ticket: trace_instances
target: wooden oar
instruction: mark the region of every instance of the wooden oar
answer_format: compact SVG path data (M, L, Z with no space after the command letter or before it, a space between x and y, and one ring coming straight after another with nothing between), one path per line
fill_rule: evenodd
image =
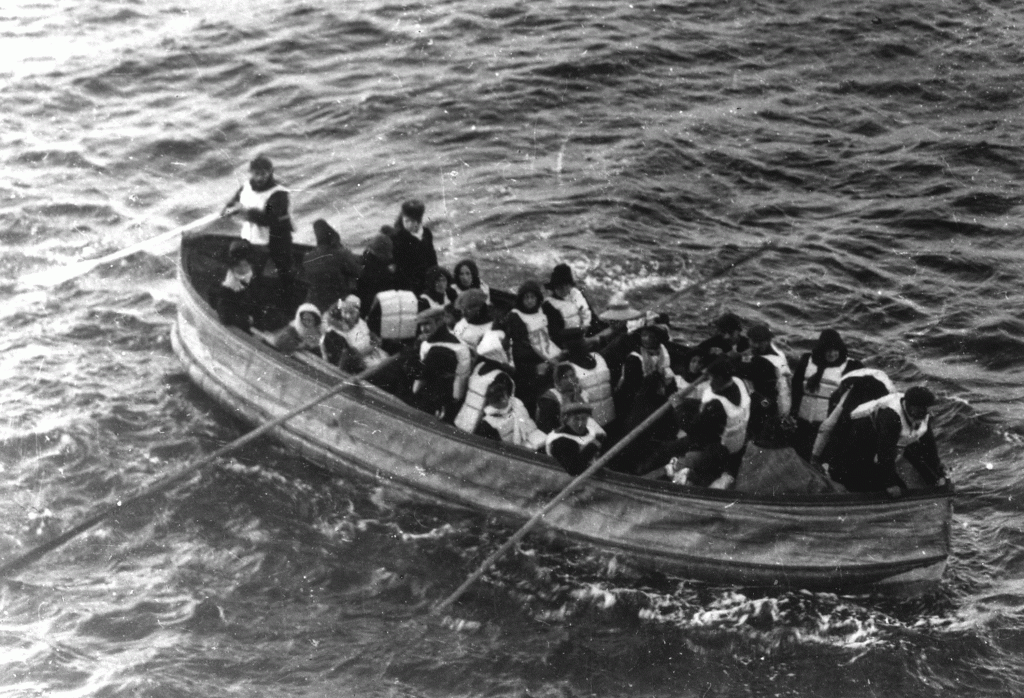
M208 455L174 473L161 477L118 500L116 504L101 506L98 511L63 533L0 567L0 577L7 577L22 569L63 544L101 522L113 513L144 499L171 489L194 474L205 466L226 454L258 438L299 414L308 410L336 395L348 387L368 378L398 360L401 355L397 354L338 384L318 397L266 423Z
M135 253L148 250L187 232L207 226L222 217L222 212L216 212L187 224L160 234L154 237L131 245L99 258L77 262L57 269L49 269L25 275L19 279L19 283L26 286L45 287L55 286L85 274L100 266L125 258Z
M729 273L739 266L758 257L768 251L778 248L777 241L771 240L743 254L731 262L725 265L700 281L686 286L668 297L659 301L648 308L651 312L656 311L678 301L680 297L696 291L704 287L713 281Z
M622 451L626 446L663 416L673 405L673 400L669 399L610 449L573 480L546 505L540 510L507 541L483 562L477 570L472 574L448 597L432 608L431 613L436 616L453 603L499 559L541 521L553 509ZM703 381L706 373L697 380L672 397L679 399L692 393Z

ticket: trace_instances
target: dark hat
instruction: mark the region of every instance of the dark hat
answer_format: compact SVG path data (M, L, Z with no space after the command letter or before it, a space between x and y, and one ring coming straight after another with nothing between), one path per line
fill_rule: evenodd
M904 395L904 401L909 406L916 406L926 408L926 409L935 404L935 396L928 388L921 386L915 386L908 389Z
M240 239L231 242L228 249L227 257L229 266L233 266L237 264L241 261L252 261L253 249L251 244L248 240Z
M747 332L747 337L752 341L757 342L770 341L774 336L769 327L766 324L760 323L751 327Z
M264 155L259 155L249 162L249 166L250 170L273 170L273 165L269 158Z
M545 285L548 289L553 289L563 285L576 286L572 274L571 268L566 263L562 263L555 266L553 270L549 281Z
M320 245L328 245L335 242L340 243L340 236L338 232L323 219L318 219L313 222L312 226L317 244Z
M726 357L718 357L711 362L707 369L708 374L712 376L717 376L723 378L732 378L735 374L735 370L732 361Z
M573 414L585 413L585 414L590 415L593 410L590 404L579 402L569 402L562 405L560 413L563 418Z
M821 332L817 341L817 345L821 350L834 349L845 350L845 344L841 337L840 333L836 329L828 328Z
M717 319L715 323L715 326L718 331L724 334L742 330L742 321L735 313L727 312Z
M407 216L412 219L417 221L421 221L425 212L425 207L424 203L418 200L407 200L401 204L401 211L402 215Z
M386 264L392 263L393 259L393 242L387 235L380 233L371 240L365 249Z

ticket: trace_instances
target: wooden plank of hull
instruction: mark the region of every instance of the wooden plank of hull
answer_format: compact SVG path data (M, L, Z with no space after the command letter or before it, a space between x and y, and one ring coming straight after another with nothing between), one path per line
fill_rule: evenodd
M852 495L765 497L684 488L605 472L545 518L546 526L568 537L614 551L665 570L713 581L835 589L876 585L915 586L941 577L949 547L950 494L925 493L896 500ZM420 496L483 511L517 522L523 521L568 483L569 477L546 457L472 437L418 412L372 386L351 389L283 425L274 435L309 459L335 471L376 477ZM225 328L191 286L183 270L183 291L174 338L175 349L195 381L208 393L248 422L260 423L288 411L339 380L336 374L282 355L236 330Z

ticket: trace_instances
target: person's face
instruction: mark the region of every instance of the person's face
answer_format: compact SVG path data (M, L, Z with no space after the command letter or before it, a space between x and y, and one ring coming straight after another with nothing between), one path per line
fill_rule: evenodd
M421 221L412 218L404 214L402 216L402 222L404 229L413 234L417 234L419 232L421 225Z
M523 295L523 305L525 309L531 311L537 308L539 304L539 299L536 294L532 292L529 292Z
M264 185L270 181L273 173L272 169L260 168L250 168L250 178L253 183L257 185Z
M252 268L248 260L241 260L231 267L231 270L236 277L244 278L252 274Z
M303 326L309 329L316 328L319 324L319 318L314 314L310 312L304 312L300 314L300 321Z
M418 328L418 334L421 339L426 339L438 328L438 322L432 319L419 323Z
M558 384L558 388L560 392L565 393L572 392L575 388L577 384L575 374L571 371L566 371L559 377Z
M717 392L725 388L731 381L731 377L718 375L712 375L710 378L710 385L713 390Z
M352 305L346 305L341 308L341 317L347 324L351 325L355 324L358 319L358 308Z
M761 340L755 341L751 340L751 347L756 354L761 354L767 353L770 349L770 340Z
M434 284L435 293L444 293L447 287L447 279L443 276L438 276L435 281Z
M926 418L928 414L928 408L918 405L904 405L908 416L915 422L920 422Z
M587 430L588 415L582 411L577 413L574 413L566 417L566 424L570 430L579 435L585 434Z
M499 409L505 409L509 403L510 397L507 391L503 389L497 390L490 393L488 397L490 404Z
M839 358L841 354L839 349L832 348L826 351L824 356L828 363L835 363Z
M698 356L694 356L689 359L688 369L691 374L695 374L700 373L703 369L701 358Z
M652 332L644 331L640 335L641 346L647 351L653 351L657 349L658 345L656 337Z
M458 276L459 285L463 288L468 288L471 286L473 279L472 272L468 266L462 266L459 271Z
M571 291L573 285L567 284L561 284L552 288L552 292L555 297L559 299L563 299L567 298Z

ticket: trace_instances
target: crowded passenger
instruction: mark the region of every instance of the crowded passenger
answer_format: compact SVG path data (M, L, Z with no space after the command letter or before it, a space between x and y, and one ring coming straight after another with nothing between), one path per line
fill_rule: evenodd
M537 397L544 388L549 365L557 361L561 353L560 348L552 342L548 332L548 318L540 309L543 295L540 284L533 280L522 283L518 291L514 307L505 318L506 330L511 341L513 361L516 369L514 378L520 398L529 409L535 409Z
M809 459L818 430L828 413L829 399L838 387L841 379L846 373L863 367L860 361L849 358L847 348L840 335L836 330L830 328L822 331L813 349L802 356L794 369L791 390L791 412L795 418L796 424L790 443L802 458Z
M635 348L637 340L631 333L631 325L640 321L643 317L643 312L633 308L622 297L617 297L610 300L605 310L599 315L599 319L607 324L607 328L600 334L601 354L609 368L612 385L617 386L621 377L622 367L626 358Z
M640 475L652 471L661 473L676 484L717 489L728 489L738 477L738 467L723 442L723 436L729 419L721 402L713 400L703 404L700 410L688 425L684 436L658 450L641 470Z
M357 283L357 291L361 304L361 314L365 317L369 312L378 293L396 288L394 272L393 241L383 232L379 232L367 245L363 253L362 262L363 267Z
M393 251L395 267L396 289L410 290L418 297L423 291L426 270L438 265L437 255L434 247L432 230L422 224L426 206L418 200L410 200L404 202L392 229Z
M487 388L501 373L507 374L511 380L514 370L508 348L508 341L505 331L491 328L482 338L477 346L478 360L468 379L465 400L458 412L455 421L457 427L468 432L474 432L483 413Z
M480 279L479 269L475 261L471 259L463 259L456 264L452 273L453 278L450 289L456 296L470 289L478 289L484 293L488 304L491 304L490 290L487 284L483 283Z
M215 307L221 323L227 326L236 327L247 333L251 331L255 318L259 311L258 286L252 265L252 245L246 240L236 240L231 243L228 250L227 271L221 284L212 295L211 301Z
M700 400L702 413L710 402L720 403L725 415L725 423L721 436L721 442L728 453L724 467L728 482L725 487L730 486L737 476L747 444L747 432L750 415L750 398L742 380L736 378L732 362L724 356L719 356L710 363L707 369L709 380L701 394Z
M450 423L454 422L459 404L464 396L470 373L472 360L469 349L454 336L445 324L445 309L433 308L422 312L416 318L419 337L421 341L418 353L421 366L420 375L414 384L413 391L417 405L422 410Z
M586 297L576 285L570 267L563 263L555 266L549 280L545 285L552 294L543 301L543 311L548 319L550 337L558 346L562 346L561 335L566 329L580 329L585 335L591 332L594 319L594 314Z
M793 429L795 422L791 416L791 390L792 372L787 357L773 342L773 334L767 324L754 324L747 332L750 348L736 365L738 376L748 381L752 387L751 402L751 413L749 433L753 441L761 445L781 445L785 439L785 434Z
M498 374L486 389L483 413L474 432L476 435L535 451L545 446L547 434L538 429L522 402L514 396L514 384L509 375L503 372Z
M461 317L452 329L452 333L475 353L478 345L485 333L491 329L492 325L491 316L486 294L481 289L471 288L459 294L453 307Z
M319 309L313 303L304 303L299 306L291 323L278 332L255 332L267 342L283 353L289 354L300 351L321 356L321 342L324 330L323 318Z
M832 460L833 449L846 441L850 413L859 406L897 391L891 380L882 370L870 368L861 368L849 372L843 376L838 387L829 400L829 410L826 418L819 427L811 453L810 462L816 466Z
M728 312L718 318L715 323L715 334L701 342L697 347L704 356L712 357L723 355L733 360L738 360L741 354L747 351L749 347L748 339L743 335L743 326L741 318L734 313Z
M582 328L572 328L564 331L562 335L564 350L563 361L571 366L575 374L583 402L589 404L592 408L591 416L601 427L606 428L615 419L616 413L609 370L603 356L589 350Z
M443 267L435 266L426 271L424 277L424 290L419 296L419 311L425 310L436 307L446 308L452 305L457 295L451 288L452 283L449 273Z
M325 322L327 327L322 342L323 358L333 365L338 366L352 373L357 373L376 365L388 356L380 347L380 339L371 332L366 322L359 316L360 300L354 295L350 295L340 300L328 311Z
M293 228L289 208L290 204L288 191L276 182L272 163L266 156L260 155L251 161L249 167L249 178L223 208L222 215L240 215L243 219L241 237L253 245L254 254L251 262L256 276L263 276L267 257L273 260L283 293L287 296L293 287L292 258L292 238Z
M563 362L555 365L553 372L553 386L543 393L537 400L535 422L542 431L549 433L558 429L561 424L561 410L564 405L584 401L582 395L575 368L569 362Z
M850 422L843 444L833 451L829 472L831 478L853 492L873 492L886 491L894 497L910 489L896 468L896 461L901 454L916 470L925 485L945 485L946 479L945 472L939 458L934 436L931 429L929 409L935 402L934 395L926 387L915 386L903 393L895 392L858 406L849 415Z
M591 417L592 407L585 403L570 403L563 406L561 412L561 426L546 437L545 452L551 456L571 475L575 476L584 472L599 456L606 433Z
M327 312L337 301L357 291L362 265L359 260L341 241L340 235L324 219L317 219L312 225L316 242L316 247L304 255L301 270L301 279L307 287L306 301L314 304L323 312Z
M638 329L638 344L626 358L615 396L616 409L623 419L622 428L625 432L630 431L660 407L677 388L675 377L666 345L669 341L668 332L663 326L651 324ZM652 437L658 439L673 439L676 431L673 415L667 414L652 430Z

